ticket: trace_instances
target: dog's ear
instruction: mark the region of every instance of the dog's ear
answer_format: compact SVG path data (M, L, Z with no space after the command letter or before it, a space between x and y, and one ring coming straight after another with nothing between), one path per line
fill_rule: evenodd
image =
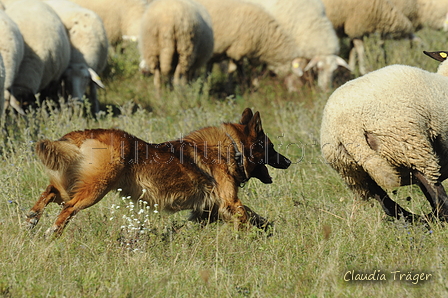
M247 108L243 111L242 116L242 117L240 121L240 124L245 125L247 125L249 122L253 117L253 113L251 109L249 108Z
M263 133L263 131L261 119L259 112L258 113L257 111L248 124L248 125L249 132L252 132L256 135L260 135L258 134Z

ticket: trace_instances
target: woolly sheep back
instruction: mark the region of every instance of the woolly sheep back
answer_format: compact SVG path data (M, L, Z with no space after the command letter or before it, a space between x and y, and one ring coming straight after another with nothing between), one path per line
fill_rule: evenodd
M368 73L364 64L364 48L362 38L371 33L378 33L384 36L397 38L402 37L413 37L414 26L409 19L390 2L387 0L323 0L326 10L327 15L339 36L348 36L353 42L354 48L350 51L349 64L351 69L354 70L356 62L356 54L358 55L359 69L361 74Z
M140 25L140 21L149 1L141 0L70 0L82 6L93 11L100 16L104 24L104 25L110 45L115 45L123 39L123 36L127 36L130 38L134 38L139 35Z
M339 65L348 68L347 63L341 58L337 56L339 53L339 40L331 22L327 17L325 12L325 8L321 0L250 0L248 1L261 6L272 15L279 24L282 30L294 39L297 50L297 56L311 60L310 64L306 65L301 71L316 66L318 73L318 84L321 89L328 90L331 85L333 77L333 73Z
M68 0L46 0L45 3L51 6L53 10L57 13L67 30L71 45L71 61L76 63L83 62L97 72L103 71L107 63L108 41L106 32L101 18L94 12Z
M106 32L101 19L96 13L77 4L67 0L48 0L44 2L51 6L61 19L67 31L71 46L71 56L69 65L64 73L63 78L67 91L72 98L82 99L90 85L90 92L89 97L92 102L93 113L99 112L99 104L96 91L97 86L104 87L98 76L104 69L107 63L108 51L109 46Z
M396 7L386 0L323 0L328 18L329 18L336 30L340 35L344 34L352 38L361 38L367 34L377 32L381 34L394 34L398 36L405 36L410 35L413 31L412 23Z
M446 23L448 19L448 0L417 0L418 6L419 21L422 26L426 26L437 30L442 28L446 29Z
M292 61L299 56L298 50L292 37L283 32L275 19L260 6L242 1L232 0L220 1L222 0L199 0L198 2L204 5L211 16L215 40L214 53L215 58L226 56L236 61L240 61L244 57L248 58L251 62L266 63L270 69L274 71L277 75L283 76L291 71Z

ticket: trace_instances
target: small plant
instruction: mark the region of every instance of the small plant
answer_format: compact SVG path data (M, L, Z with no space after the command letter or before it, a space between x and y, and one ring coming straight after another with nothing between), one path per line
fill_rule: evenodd
M110 208L110 221L117 221L121 222L120 227L120 234L118 242L128 250L135 251L139 251L146 242L157 235L156 230L150 219L151 213L158 214L158 204L154 204L154 206L150 206L146 201L141 200L147 189L143 189L140 197L135 203L130 196L126 196L121 197L122 204L112 204ZM118 189L118 193L123 190Z

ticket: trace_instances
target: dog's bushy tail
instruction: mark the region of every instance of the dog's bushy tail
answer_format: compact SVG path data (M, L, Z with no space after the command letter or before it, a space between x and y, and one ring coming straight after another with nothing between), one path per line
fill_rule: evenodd
M51 170L57 171L61 171L67 168L71 164L80 159L81 155L80 149L75 145L67 141L51 141L46 139L39 141L36 145L36 152L38 156L46 167Z

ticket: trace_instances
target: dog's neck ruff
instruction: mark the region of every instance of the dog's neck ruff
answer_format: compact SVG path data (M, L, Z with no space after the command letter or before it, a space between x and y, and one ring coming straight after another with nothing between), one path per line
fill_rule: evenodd
M243 178L241 182L240 183L240 187L243 187L244 185L249 179L246 174L246 172L244 166L244 157L243 153L239 150L237 145L234 139L226 132L227 137L229 138L232 143L233 146L235 151L235 156L234 156L236 163L238 167L238 170Z

